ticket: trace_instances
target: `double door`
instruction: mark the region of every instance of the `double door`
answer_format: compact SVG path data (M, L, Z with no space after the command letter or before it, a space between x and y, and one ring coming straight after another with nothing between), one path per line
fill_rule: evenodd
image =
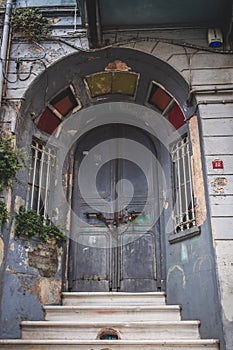
M128 125L112 124L93 129L80 140L75 154L72 208L72 233L70 242L69 263L69 282L71 291L88 291L92 292L105 291L155 291L160 288L161 272L160 232L159 213L159 172L156 159L156 147L150 136L140 129ZM140 157L146 157L145 163L140 162Z

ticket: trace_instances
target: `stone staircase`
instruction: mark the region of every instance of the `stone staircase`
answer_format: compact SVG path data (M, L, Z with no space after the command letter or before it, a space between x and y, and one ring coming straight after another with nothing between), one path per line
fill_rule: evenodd
M63 293L62 306L45 306L45 321L25 321L21 322L22 332L22 339L8 339L0 340L0 349L15 350L61 350L131 350L179 350L216 350L220 348L217 340L206 340L200 339L199 330L199 321L180 321L180 306L166 305L164 293L111 293Z

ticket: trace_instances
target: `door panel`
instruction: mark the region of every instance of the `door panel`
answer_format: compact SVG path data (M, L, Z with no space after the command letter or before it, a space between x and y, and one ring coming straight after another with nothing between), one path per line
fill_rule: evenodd
M82 220L77 227L73 218L72 223L72 238L70 244L70 290L75 291L156 291L160 283L159 279L160 273L160 234L158 216L158 168L155 161L156 153L154 144L149 136L143 131L132 126L113 124L94 129L85 136L78 145L75 157L75 164L73 194L72 206L73 212ZM133 140L148 148L147 158L149 157L146 168L142 170L137 164L129 159L117 157L104 163L103 158L111 150L101 146L97 148L99 152L90 152L94 147L104 141L121 138L121 142L117 146L122 154L125 149L124 138ZM90 174L84 174L86 181L80 192L79 183L79 172L81 161L89 155L90 173L95 172L95 166L100 167L95 180L91 180ZM96 195L96 188L100 197Z
M109 248L105 248L110 246L109 237L105 234L94 234L84 233L80 235L80 239L82 243L76 244L75 256L78 257L78 267L74 271L74 280L73 289L81 291L89 291L93 290L104 291L108 290L109 286ZM105 247L103 248L96 248L92 246L95 244L99 247Z
M122 267L122 279L147 279L149 278L154 279L156 276L156 265L154 257L155 255L155 244L153 234L149 233L143 236L139 235L135 235L133 242L129 234L123 235L122 256L121 255ZM127 245L127 241L129 242Z
M153 233L148 233L142 236L138 235L132 242L130 235L124 235L123 239L124 243L122 246L121 253L122 274L121 279L121 290L128 291L141 291L156 290L157 285L156 272L156 261L155 257L156 255L155 242ZM127 245L127 240L129 242Z

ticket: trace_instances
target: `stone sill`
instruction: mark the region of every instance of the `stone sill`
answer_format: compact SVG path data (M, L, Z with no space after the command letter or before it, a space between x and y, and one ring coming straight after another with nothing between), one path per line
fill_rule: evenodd
M195 226L191 228L178 233L172 234L169 237L169 243L171 244L183 241L191 238L195 236L200 235L201 231L200 227Z

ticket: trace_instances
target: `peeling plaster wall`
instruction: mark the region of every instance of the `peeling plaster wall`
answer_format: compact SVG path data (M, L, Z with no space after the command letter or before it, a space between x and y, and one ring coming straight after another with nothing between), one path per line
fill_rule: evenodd
M62 250L57 248L47 246L37 242L23 240L16 238L10 238L9 247L5 269L4 278L4 282L2 292L1 317L1 337L7 337L12 338L20 336L19 321L24 320L35 319L42 320L44 315L43 314L42 305L47 304L60 304L61 284L61 265L59 262L62 254Z
M87 39L85 36L81 38L66 39L65 42L61 41L42 42L39 47L34 44L27 44L23 42L13 42L11 48L11 57L15 59L9 63L9 68L7 90L6 100L20 101L28 87L36 77L52 64L70 54L79 50L86 50L88 47ZM17 67L17 60L21 60L18 69Z
M221 301L224 337L227 347L222 341L222 349L232 350L233 346L233 294L232 266L233 218L232 210L233 186L233 163L232 159L233 141L233 119L232 114L233 108L232 93L221 92L213 94L207 91L194 94L199 104L201 143L203 152L204 178L206 184L207 212L207 218L202 227L202 232L200 236L184 242L167 247L169 254L168 261L167 280L171 287L168 291L168 301L183 304L182 316L187 319L195 316L214 320L219 318L219 311L217 303L215 272L217 275ZM106 45L116 42L121 42L121 47L127 47L144 52L161 59L173 67L183 76L193 89L202 89L229 88L233 86L233 65L232 55L212 53L200 49L178 46L165 41L169 39L181 39L194 45L201 45L207 47L205 30L184 30L145 31L132 34L127 32L105 33L104 40ZM43 249L36 244L29 247L11 237L5 267L2 310L3 317L1 327L3 337L19 337L18 323L20 319L43 319L43 313L40 303L59 303L61 286L61 269L53 270L51 276L44 276L48 273L46 264L36 269L38 254L43 255ZM11 116L32 81L51 64L76 51L74 47L82 50L87 48L87 38L84 36L75 38L67 38L61 42L42 43L41 48L26 44L22 42L13 42L11 49L11 56L16 58L37 57L34 62L25 60L20 64L18 78L16 72L16 65L15 61L10 61L6 100ZM221 159L224 163L224 169L214 170L211 162L216 159ZM3 266L4 244L1 238L0 243L0 262ZM203 296L210 301L209 307L199 306ZM215 330L209 330L204 327L201 333L215 336ZM192 290L196 284L205 286L194 295ZM181 298L185 293L192 296L192 303ZM12 314L20 315L15 318L6 318ZM217 263L217 270L215 271L215 256ZM27 304L23 303L27 295ZM216 328L220 327L219 323Z
M14 231L14 223L10 228L6 227L2 227L2 238L0 241L0 252L2 267L1 279L3 283L1 290L1 328L1 337L7 337L12 338L20 336L20 330L19 325L21 320L34 319L43 319L43 314L42 305L47 304L60 303L61 281L61 261L62 250L58 248L42 244L36 240L31 240L21 239L15 236ZM26 204L21 196L15 196L14 209L17 212L20 206ZM3 250L3 239L5 249Z
M62 265L63 249L46 245L36 240L27 241L14 236L14 225L2 227L2 232L0 238L0 269L2 285L0 292L0 338L20 338L20 320L40 320L44 319L43 304L59 304L61 299L62 277L64 270ZM11 43L10 59L8 70L7 88L0 117L4 130L18 132L17 127L18 123L24 116L19 114L18 109L24 99L24 94L34 80L53 63L78 50L84 50L88 48L88 43L85 30L77 29L75 33L67 34L67 30L55 30L57 41L44 42L39 45L26 43L19 38ZM15 187L16 195L13 199L13 211L18 212L19 207L25 204L26 193L24 184L27 179L27 171L19 171L18 178L22 183L17 183ZM23 122L25 131L30 139L30 125Z

